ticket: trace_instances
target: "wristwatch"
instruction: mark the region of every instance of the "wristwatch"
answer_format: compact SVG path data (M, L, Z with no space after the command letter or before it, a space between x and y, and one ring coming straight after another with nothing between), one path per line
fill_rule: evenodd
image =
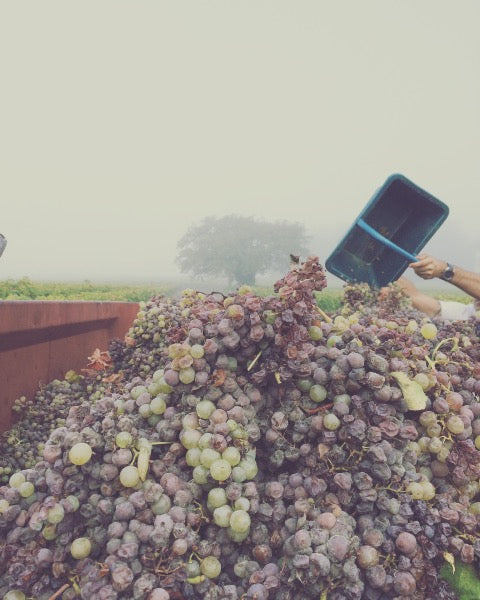
M448 281L450 281L454 278L455 270L454 266L447 262L447 264L446 268L441 276L441 279Z

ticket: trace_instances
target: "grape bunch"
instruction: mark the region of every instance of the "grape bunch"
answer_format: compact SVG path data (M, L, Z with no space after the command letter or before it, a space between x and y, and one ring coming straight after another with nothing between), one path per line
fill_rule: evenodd
M399 297L387 303L360 300L377 292L364 289L353 305L326 320L314 298L326 286L325 272L313 256L276 282L273 296L258 297L246 286L229 295L188 291L178 301L156 298L143 305L125 341L110 345L115 372L59 386L68 399L63 413L48 420L43 441L24 436L18 455L29 459L4 471L0 493L0 597L11 600L33 597L40 600L95 598L102 600L237 600L244 599L319 600L455 600L457 594L439 574L447 561L479 568L480 480L480 346L474 323L449 324L420 315ZM60 404L50 402L52 416Z
M188 291L179 303L163 296L155 296L146 302L140 302L138 313L124 340L112 339L109 345L109 352L117 372L122 372L129 380L134 376L146 376L153 373L154 367L161 359L167 344L165 335L168 330L172 335L175 330L182 331L182 313L185 309L184 305L188 303Z
M378 293L369 285L365 283L348 283L343 286L342 295L342 314L347 316L360 310L361 311L371 304L375 303L378 298Z
M84 399L94 399L100 396L104 389L100 378L97 380L90 377L84 377L71 372L62 380L56 379L41 387L37 392L32 400L28 400L23 396L16 400L13 407L14 426L8 431L0 434L0 483L7 483L11 474L17 470L33 468L38 460L41 460L44 445L53 430L64 425L70 407L77 405Z

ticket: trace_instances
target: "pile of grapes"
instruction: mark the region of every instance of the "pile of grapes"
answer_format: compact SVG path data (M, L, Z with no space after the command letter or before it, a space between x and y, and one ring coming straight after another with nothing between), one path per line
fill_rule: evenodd
M53 406L57 391L69 413L49 422L46 440L28 436L18 423L13 450L29 456L19 469L10 467L0 488L0 597L6 600L53 600L60 599L133 600L274 600L445 600L458 598L439 573L444 564L480 566L480 401L480 342L473 322L449 323L429 320L413 310L393 285L388 295L350 286L341 313L330 319L317 308L315 297L326 286L325 272L313 256L275 284L275 294L261 299L245 287L228 296L187 291L179 302L156 297L143 305L125 341L113 341L110 350L114 367L87 381L58 382L50 389Z
M13 427L9 430L0 434L0 483L8 483L11 474L17 470L32 468L42 459L45 442L55 428L65 425L65 420L71 407L79 404L85 397L93 401L100 397L105 390L105 386L102 382L102 377L95 377L81 376L73 372L69 372L64 380L54 380L40 387L32 400L23 396L15 400L13 407L13 415L16 421Z

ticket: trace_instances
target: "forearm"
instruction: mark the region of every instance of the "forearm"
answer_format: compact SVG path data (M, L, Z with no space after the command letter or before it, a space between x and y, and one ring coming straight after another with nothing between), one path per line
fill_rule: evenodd
M430 296L419 291L414 284L404 277L400 277L396 282L396 283L407 297L409 297L414 308L426 314L431 317L437 316L441 310L441 306L439 301L431 296Z
M416 261L409 265L415 272L419 276L424 279L441 278L445 271L448 263L444 260L440 260L427 254L419 254ZM480 300L480 274L474 273L454 265L454 271L453 278L448 281L463 291L477 300Z
M480 301L480 275L455 266L454 275L450 282L467 294Z

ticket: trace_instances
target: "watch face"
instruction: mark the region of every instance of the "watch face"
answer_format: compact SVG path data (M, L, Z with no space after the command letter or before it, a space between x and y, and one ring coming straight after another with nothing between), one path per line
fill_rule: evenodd
M454 269L452 265L448 264L447 263L447 267L444 272L443 277L444 279L449 280L453 278L454 273Z

